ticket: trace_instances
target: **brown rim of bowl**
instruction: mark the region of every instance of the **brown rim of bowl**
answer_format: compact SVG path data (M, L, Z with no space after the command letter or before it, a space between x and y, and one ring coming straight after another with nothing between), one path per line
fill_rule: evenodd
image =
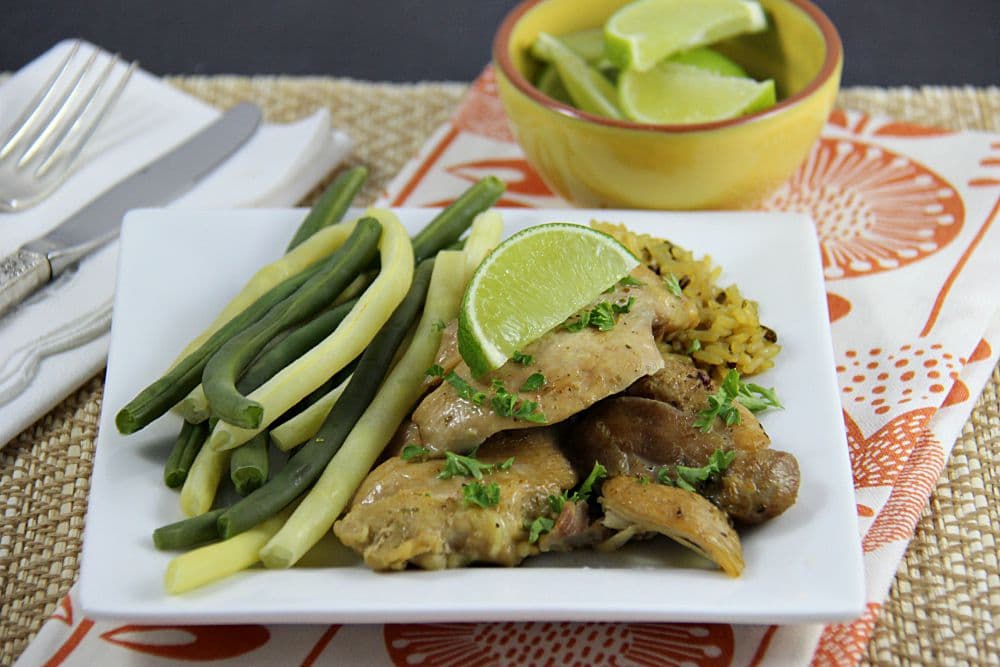
M545 0L526 0L513 9L503 20L493 42L493 58L505 76L523 93L541 105L565 116L612 127L636 130L672 133L702 131L744 124L778 113L810 96L833 75L842 57L842 45L838 32L827 16L816 6L807 0L785 0L806 13L821 31L826 49L825 59L820 71L803 90L765 110L731 119L694 124L650 124L613 119L583 111L557 101L545 95L530 83L513 64L507 45L514 27L525 13Z

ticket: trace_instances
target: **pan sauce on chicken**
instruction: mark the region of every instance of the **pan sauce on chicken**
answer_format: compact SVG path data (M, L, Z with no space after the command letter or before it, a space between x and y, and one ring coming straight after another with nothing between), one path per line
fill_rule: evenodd
M795 501L799 479L798 463L791 454L770 449L770 439L754 414L734 401L740 423L728 425L717 416L705 429L695 425L716 387L707 374L675 355L661 354L658 344L666 334L697 325L697 313L687 300L668 291L657 274L642 266L632 274L642 285L620 285L597 301L631 302L609 331L554 329L523 351L533 359L530 364L511 361L484 378L475 379L456 351L454 323L445 330L436 363L447 373L453 371L485 396L497 382L512 391L536 372L544 375L545 383L520 398L537 402L545 423L532 423L492 411L488 400L478 403L462 397L454 385L443 381L424 398L401 433L403 439L429 457L414 463L394 455L371 472L334 530L343 543L357 551L374 570L398 570L410 565L433 570L479 562L511 566L536 553L586 547L618 548L631 539L663 534L700 553L733 577L743 570L742 548L732 523L755 524L781 514ZM481 445L474 453L479 461L494 468L481 481L499 487L497 503L480 506L463 500L463 485L481 482L458 476L442 479L443 458L449 452L466 452ZM711 471L697 489L662 484L664 471L708 466L722 452L729 465ZM607 477L595 490L593 506L567 492L587 476L597 462L606 469ZM505 470L497 466L512 456L514 462Z
M445 373L452 370L469 383L473 390L488 393L494 379L511 389L521 387L530 375L541 370L546 379L545 384L527 398L538 403L538 408L549 423L557 423L579 412L602 398L622 391L639 378L656 372L664 363L656 344L657 335L692 326L696 316L686 301L669 293L655 274L640 265L631 275L644 286L619 286L610 294L602 295L598 302L627 303L629 298L635 299L627 311L619 314L614 327L606 332L589 327L575 333L559 326L522 351L535 359L532 365L509 362L484 378L476 379L454 351L454 342L446 342L438 359ZM452 384L442 382L414 411L413 420L419 429L422 441L433 451L464 451L481 443L492 434L503 430L530 427L529 423L498 414L488 404L478 405L461 397Z

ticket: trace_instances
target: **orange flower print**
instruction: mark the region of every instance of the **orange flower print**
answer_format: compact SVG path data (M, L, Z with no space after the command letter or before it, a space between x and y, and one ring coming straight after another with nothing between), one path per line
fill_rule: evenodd
M846 665L856 665L860 660L867 646L869 638L874 629L877 620L881 605L876 603L868 603L866 610L859 620L850 623L830 625L825 628L813 657L812 667L832 667Z
M944 466L944 453L940 445L929 431L924 431L895 482L888 500L865 535L863 542L863 550L868 553L895 541L911 539L921 513L939 478Z
M207 661L227 659L247 654L264 645L271 637L267 628L261 625L201 626L135 625L122 625L102 634L101 638L110 643L139 652L169 659Z
M688 624L639 624L534 622L530 623L429 624L388 625L384 628L386 647L394 664L400 666L428 665L447 667L558 665L563 666L661 666L724 667L731 664L735 638L730 625Z
M896 409L909 409L931 405L936 408L945 403L949 390L957 380L966 360L944 351L943 344L934 343L922 346L905 344L894 351L886 351L880 348L846 350L843 360L836 367L844 406L865 406L879 416Z
M849 278L899 268L935 253L955 238L964 223L964 207L960 196L949 183L926 167L902 155L856 140L824 137L816 145L805 162L786 184L761 205L766 210L795 211L810 214L817 224L825 276L829 279Z
M470 90L450 121L457 129L503 142L513 143L514 139L497 93L495 75L492 68L487 68Z
M857 424L846 412L844 416L855 487L860 488L893 485L904 468L916 443L925 432L925 428L934 411L931 407L906 413L892 420L872 435L866 438Z
M537 173L524 158L492 158L451 165L445 168L446 172L473 183L488 175L495 175L506 183L506 192L525 196L546 197L554 196L552 191L546 186Z
M832 292L827 292L827 303L830 322L832 323L847 316L851 310L851 304L849 300Z

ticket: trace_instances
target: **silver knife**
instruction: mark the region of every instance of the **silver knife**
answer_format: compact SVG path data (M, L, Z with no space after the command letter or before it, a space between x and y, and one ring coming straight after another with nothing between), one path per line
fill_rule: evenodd
M169 152L108 189L45 236L29 243L0 260L0 317L37 290L88 254L117 236L125 213L134 208L167 204L182 195L229 157L253 135L261 120L261 111L255 104L242 103L225 112L220 118Z

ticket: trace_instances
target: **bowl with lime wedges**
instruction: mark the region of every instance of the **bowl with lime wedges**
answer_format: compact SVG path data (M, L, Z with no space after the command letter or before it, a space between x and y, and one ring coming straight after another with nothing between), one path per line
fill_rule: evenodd
M500 26L493 43L493 60L500 97L517 141L536 170L552 190L579 206L657 209L727 209L751 207L779 187L804 160L829 115L838 90L843 59L842 46L835 27L818 8L804 0L529 0L514 8Z

